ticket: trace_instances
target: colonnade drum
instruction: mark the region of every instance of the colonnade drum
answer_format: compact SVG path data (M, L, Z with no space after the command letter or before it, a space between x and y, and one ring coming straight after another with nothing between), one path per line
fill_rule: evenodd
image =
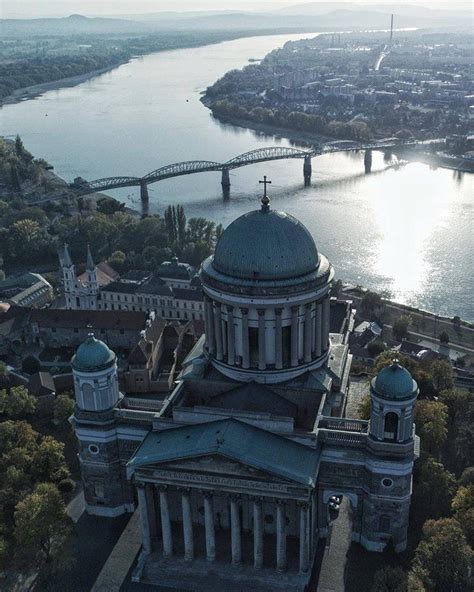
M137 486L144 551L148 554L157 553L165 558L181 557L189 563L199 557L199 550L210 563L217 560L237 566L249 563L256 569L261 569L264 565L273 567L279 571L294 570L304 573L309 572L310 556L318 540L311 535L311 504L301 501L276 499L185 488L175 488L149 483L138 482ZM289 565L289 556L294 561Z
M212 300L209 296L205 296L206 347L208 354L227 366L260 371L290 369L312 364L322 358L327 353L329 346L330 316L330 300L328 295L316 300L313 295L301 303L287 306L273 305L236 306Z

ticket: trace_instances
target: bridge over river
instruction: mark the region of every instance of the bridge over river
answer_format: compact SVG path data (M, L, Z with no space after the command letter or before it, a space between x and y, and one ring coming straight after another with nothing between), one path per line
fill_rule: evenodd
M79 177L69 186L80 195L101 192L118 188L139 186L142 204L146 206L148 202L148 185L162 180L185 175L206 172L221 172L221 182L224 192L230 188L230 170L262 162L286 159L303 159L303 173L305 184L310 184L312 173L312 158L324 154L339 152L359 150L365 151L364 164L366 173L370 173L372 162L372 150L378 150L390 153L402 148L417 148L433 142L440 143L439 139L426 142L410 141L405 141L393 138L377 142L371 143L364 143L343 140L325 143L307 150L288 147L269 147L256 149L237 156L223 163L213 161L197 160L176 163L163 166L141 177L129 176L118 176L103 178L91 181Z

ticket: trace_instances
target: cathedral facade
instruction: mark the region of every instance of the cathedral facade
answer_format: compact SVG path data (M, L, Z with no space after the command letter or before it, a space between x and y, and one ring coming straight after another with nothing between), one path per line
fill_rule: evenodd
M116 355L92 334L79 348L72 361L76 399L72 421L79 442L81 467L88 512L111 517L139 508L143 541L134 580L191 590L206 589L210 581L226 590L304 590L310 579L319 539L328 537L330 499L341 495L350 501L353 540L371 551L382 551L390 542L398 552L406 548L413 463L420 443L414 432L413 411L418 389L410 374L395 361L384 369L371 382L372 411L370 421L343 418L351 358L344 334L330 332L332 303L329 294L334 269L324 255L319 252L308 230L292 216L271 209L265 197L260 208L236 219L221 236L214 255L204 261L200 273L204 295L205 334L183 363L183 370L172 392L164 397L135 400L118 392Z

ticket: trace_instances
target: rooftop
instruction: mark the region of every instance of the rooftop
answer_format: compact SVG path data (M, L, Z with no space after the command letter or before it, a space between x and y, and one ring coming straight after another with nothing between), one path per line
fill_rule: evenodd
M218 242L212 264L219 273L242 279L260 280L287 279L305 275L315 271L319 266L319 258L317 248L311 235L304 225L292 216L284 212L263 208L240 216L225 229Z
M307 486L314 486L316 477L319 455L317 451L301 444L234 419L227 419L218 421L168 429L160 432L150 432L127 465L127 472L130 476L138 467L181 459L206 456L212 454L218 454Z

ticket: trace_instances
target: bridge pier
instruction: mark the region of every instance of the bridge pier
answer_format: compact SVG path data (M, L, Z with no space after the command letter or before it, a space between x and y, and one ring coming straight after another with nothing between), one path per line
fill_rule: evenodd
M365 173L367 174L371 172L372 162L372 150L368 148L365 152L364 157L364 163Z
M303 171L304 178L304 182L305 186L309 186L311 184L312 170L312 165L311 156L307 154L304 158Z
M140 197L142 205L142 217L146 217L148 215L149 203L149 196L147 184L145 181L141 180L140 183Z
M229 169L227 168L223 168L222 171L222 175L221 184L223 188L229 188L231 184L230 181L230 176Z

